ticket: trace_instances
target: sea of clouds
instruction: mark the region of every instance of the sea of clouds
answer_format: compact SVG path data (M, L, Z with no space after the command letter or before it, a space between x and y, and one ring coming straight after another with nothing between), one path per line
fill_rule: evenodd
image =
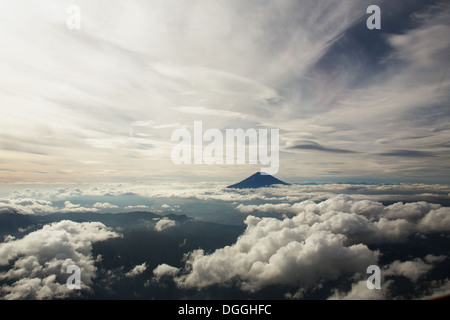
M62 212L104 212L126 208L105 202L96 202L90 205L78 204L72 199L93 196L133 194L145 199L169 198L178 203L177 210L183 214L183 200L195 200L199 208L206 201L227 204L231 211L225 214L241 217L245 231L230 245L207 252L200 248L186 253L181 268L163 262L154 269L152 283L173 282L179 290L207 288L213 286L233 286L250 295L270 286L281 286L285 289L284 298L292 299L307 298L309 294L337 281L346 282L348 287L328 290L328 299L388 299L406 297L395 292L399 279L407 280L414 292L407 297L425 298L447 293L450 289L448 273L435 278L429 277L435 270L448 268L449 258L450 226L449 187L442 185L360 185L342 184L296 185L246 190L242 190L199 184L189 188L172 185L156 188L140 186L108 186L80 189L62 188L43 191L27 189L14 192L0 200L0 212L29 215ZM68 265L75 264L83 268L83 290L89 291L96 276L96 257L92 255L92 243L122 236L118 230L113 230L100 223L79 223L71 221L60 221L43 227L18 239L8 235L0 245L0 279L4 284L1 288L1 297L6 299L27 298L45 299L70 297L75 293L67 289L61 280ZM367 275L366 270L369 265L379 265L381 269L382 290L369 290L366 285ZM177 223L164 216L153 228L159 232L174 227ZM149 267L144 263L130 270L125 277L141 274ZM410 243L425 245L433 248L432 252L414 251ZM407 255L393 252L391 246L412 252ZM176 208L173 204L157 206L162 211Z

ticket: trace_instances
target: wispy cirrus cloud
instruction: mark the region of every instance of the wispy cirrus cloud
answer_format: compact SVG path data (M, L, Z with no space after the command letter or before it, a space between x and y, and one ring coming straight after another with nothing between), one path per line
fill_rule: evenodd
M66 220L44 226L43 228L25 235L22 239L13 239L0 244L0 266L8 266L11 262L13 266L6 271L0 272L0 280L7 281L0 289L1 299L58 299L78 296L80 292L76 290L71 290L65 283L68 276L66 272L69 265L77 265L81 270L81 285L82 291L89 291L96 276L95 257L92 256L92 243L120 236L99 222L79 223Z

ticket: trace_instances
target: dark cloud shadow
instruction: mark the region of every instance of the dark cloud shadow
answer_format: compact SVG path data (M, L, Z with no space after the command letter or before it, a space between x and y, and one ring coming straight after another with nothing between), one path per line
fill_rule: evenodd
M289 147L289 149L311 150L318 151L336 153L341 153L345 154L354 153L358 153L358 152L350 150L337 148L331 148L323 146L316 142L312 141L305 141L301 144L297 144L293 146Z

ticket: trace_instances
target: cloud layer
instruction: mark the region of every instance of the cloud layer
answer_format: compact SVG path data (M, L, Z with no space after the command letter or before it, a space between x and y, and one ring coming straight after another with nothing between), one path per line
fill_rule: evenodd
M372 247L404 243L412 238L426 238L427 234L450 233L450 208L425 202L383 204L379 202L367 200L357 200L345 195L338 195L321 202L305 201L291 205L268 205L237 207L247 212L254 210L264 210L296 213L293 217L283 219L249 216L245 219L246 229L234 244L218 249L211 253L206 253L201 249L193 251L186 257L185 266L179 269L161 265L154 271L155 275L166 274L171 275L179 288L203 288L215 285L236 285L245 291L254 292L271 285L282 285L294 288L301 288L297 292L287 293L286 297L301 298L304 292L314 290L326 283L338 279L343 281L363 279L368 265L377 265L384 252ZM389 285L392 277L405 277L415 283L435 265L449 257L429 255L425 257L418 257L410 261L394 261L388 265L383 266L383 275L386 279L383 291L370 291L362 280L355 282L350 292L336 292L333 298L389 298Z
M157 231L162 231L169 228L174 227L176 224L176 222L165 217L157 221L154 228Z
M93 208L84 207L79 204L74 204L68 200L64 201L64 206L60 207L56 206L50 201L27 198L28 199L0 199L0 213L13 213L25 215L42 214L47 214L59 212L63 213L80 212L78 213L91 212L97 212L99 208L105 209L106 208L114 208L114 206L111 206L104 203L99 205L99 203L95 204Z
M102 224L97 222L85 223L78 223L65 220L45 226L41 229L27 234L21 239L12 239L0 244L0 267L8 267L7 271L0 272L0 280L8 284L3 284L0 290L2 299L57 299L77 296L80 292L68 288L65 281L69 275L66 273L68 265L77 265L81 271L81 290L89 290L92 285L92 281L96 276L95 257L91 256L93 242L103 241L120 235L109 230Z

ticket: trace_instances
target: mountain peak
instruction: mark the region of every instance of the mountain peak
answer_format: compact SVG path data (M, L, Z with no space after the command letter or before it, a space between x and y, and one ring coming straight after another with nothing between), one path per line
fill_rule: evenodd
M289 185L289 183L284 182L268 174L264 174L260 172L256 172L256 173L238 183L229 186L226 188L236 188L240 189L251 188L255 188L268 187L272 185L278 184L285 185Z

